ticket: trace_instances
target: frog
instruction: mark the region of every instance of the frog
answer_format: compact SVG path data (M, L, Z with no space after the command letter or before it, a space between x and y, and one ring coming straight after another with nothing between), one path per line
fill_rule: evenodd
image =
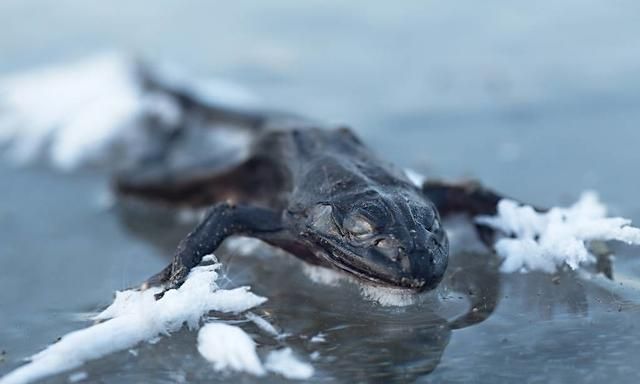
M241 161L221 166L212 160L198 167L162 168L162 155L156 154L132 169L120 173L115 177L114 188L119 196L131 197L168 205L207 209L203 219L178 245L172 260L163 270L146 280L142 287L161 287L165 290L180 286L191 270L201 262L203 257L216 251L225 239L237 235L253 237L282 250L308 263L340 271L366 284L420 292L434 289L441 281L447 268L449 256L449 241L442 222L443 218L454 214L483 215L495 214L501 195L475 182L449 183L441 181L428 181L418 185L401 169L377 155L347 126L334 126L291 115L266 111L242 110L210 104L185 90L148 79L146 84L156 92L163 92L180 102L186 116L179 127L163 145L165 152L175 138L190 130L209 129L193 122L212 121L223 122L247 133L250 143L248 152ZM485 243L490 244L492 229L478 225L478 232Z

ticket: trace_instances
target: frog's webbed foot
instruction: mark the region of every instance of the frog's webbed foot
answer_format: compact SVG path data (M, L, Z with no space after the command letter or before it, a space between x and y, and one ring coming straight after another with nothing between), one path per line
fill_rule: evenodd
M151 287L159 287L164 291L156 296L160 298L166 290L177 288L185 281L190 271L201 262L203 257L214 252L228 236L239 234L263 238L282 230L280 215L274 211L259 207L243 205L233 206L222 202L211 208L201 223L181 241L170 264L157 274L148 279L142 286L143 289Z

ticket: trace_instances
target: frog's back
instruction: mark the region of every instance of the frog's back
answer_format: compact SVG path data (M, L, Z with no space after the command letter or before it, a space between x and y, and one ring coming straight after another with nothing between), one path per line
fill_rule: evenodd
M413 187L402 171L376 156L347 128L330 129L308 128L306 129L274 130L265 132L256 143L255 153L274 162L275 166L286 172L290 181L288 190L283 192L287 194L290 202L306 204L325 200L330 201L334 196L343 192L363 191L386 186Z

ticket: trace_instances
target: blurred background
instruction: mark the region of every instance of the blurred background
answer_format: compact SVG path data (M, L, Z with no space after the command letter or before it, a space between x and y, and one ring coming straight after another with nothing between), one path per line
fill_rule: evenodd
M0 37L0 74L71 59L102 51L125 51L153 61L162 60L180 64L191 71L236 82L260 96L267 105L330 121L350 124L379 149L405 166L426 167L440 175L475 175L519 195L532 199L553 185L553 190L572 193L585 186L600 186L622 181L611 170L631 172L628 163L636 159L633 143L640 134L634 125L640 89L640 46L637 42L639 3L632 1L571 0L538 2L408 1L401 6L365 2L277 1L261 4L249 1L223 2L199 1L109 2L4 0L0 6L0 17L4 31ZM502 180L519 174L517 187ZM546 182L536 181L541 174Z
M640 221L637 172L640 137L640 2L632 0L487 1L405 1L398 3L363 1L155 1L3 0L0 4L0 76L109 51L129 53L147 60L172 62L194 73L229 80L253 92L267 106L353 127L382 157L432 176L454 179L472 177L522 200L542 205L570 203L585 189L596 189L614 213ZM132 237L113 216L97 209L95 201L109 180L105 175L81 173L63 177L40 167L16 168L5 162L0 167L0 347L9 351L11 366L65 332L79 327L68 313L94 310L107 302L112 292L148 276L165 263L154 248ZM599 361L601 369L591 380L614 377L623 382L639 358L631 356L611 358L606 349L571 360L581 352L563 350L563 345L538 345L525 336L515 348L503 350L515 357L496 362L494 355L467 356L469 344L498 351L505 344L494 335L516 335L528 322L521 318L510 322L510 316L531 306L510 304L487 330L455 333L439 371L441 379L462 379L484 366L487 380L518 377L495 373L516 367L552 377L570 378L577 372L566 366L567 360L591 370ZM574 310L560 311L564 329L581 330L587 320L582 315L572 324ZM594 333L577 331L562 341L565 346ZM639 276L640 265L621 263L621 271ZM632 326L634 316L620 320L622 329ZM528 363L535 360L550 370L543 371ZM617 319L603 318L601 331ZM455 364L466 364L474 369L456 371ZM587 344L580 351L598 350L597 344ZM513 350L527 351L519 361ZM552 325L543 332L557 336Z

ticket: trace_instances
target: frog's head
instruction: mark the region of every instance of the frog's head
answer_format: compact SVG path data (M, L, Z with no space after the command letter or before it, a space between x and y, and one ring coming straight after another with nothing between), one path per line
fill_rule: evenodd
M387 191L376 189L358 193L347 193L341 196L337 196L330 202L320 202L308 208L301 233L320 251L315 253L334 267L345 271L361 279L382 285L419 290L434 288L442 279L448 262L448 240L440 222L440 217L434 205L415 190L397 189Z

